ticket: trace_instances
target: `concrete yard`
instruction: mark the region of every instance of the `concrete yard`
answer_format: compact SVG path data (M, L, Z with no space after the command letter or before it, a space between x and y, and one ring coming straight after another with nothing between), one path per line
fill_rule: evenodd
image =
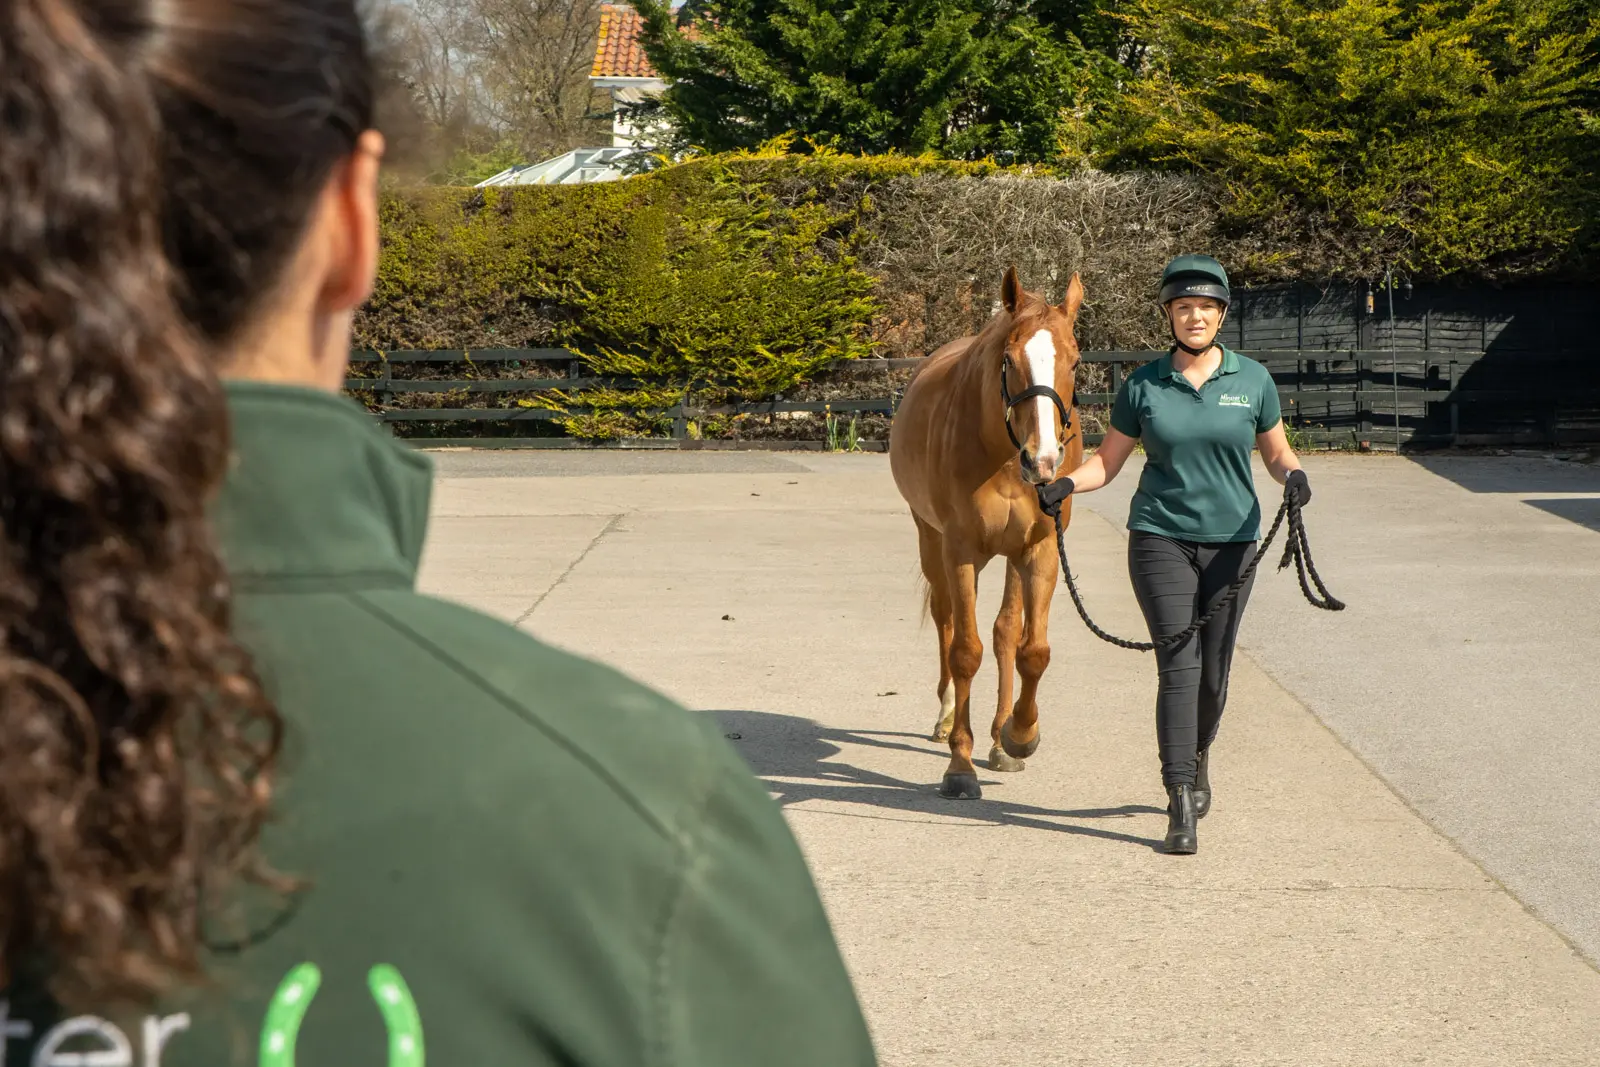
M1156 851L1166 822L1152 725L1155 673L1149 656L1100 643L1079 623L1063 588L1053 609L1053 661L1041 687L1042 746L1020 775L981 772L983 800L947 802L935 793L949 750L926 739L937 715L934 630L921 622L914 531L881 456L736 453L433 453L440 474L422 588L499 615L553 644L606 661L720 721L784 808L809 858L888 1067L1080 1065L1286 1066L1600 1064L1600 782L1600 468L1529 458L1306 457L1315 497L1306 514L1317 565L1347 612L1316 612L1269 555L1244 624L1227 713L1213 758L1214 810L1200 825L1200 854L1173 858ZM1090 612L1114 634L1144 637L1126 575L1123 520L1138 471L1132 465L1115 485L1080 499L1067 542ZM973 688L981 757L996 692L992 659ZM999 593L998 566L983 575L980 622L986 645ZM1275 506L1279 491L1261 474L1263 501Z

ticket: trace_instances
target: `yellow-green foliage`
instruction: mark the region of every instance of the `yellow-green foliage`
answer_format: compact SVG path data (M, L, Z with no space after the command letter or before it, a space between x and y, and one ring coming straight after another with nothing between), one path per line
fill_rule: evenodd
M709 404L784 393L826 364L882 351L917 353L982 324L1006 265L1021 265L1035 287L1080 271L1092 284L1081 340L1108 348L1157 343L1147 292L1166 255L1202 249L1224 257L1243 284L1356 275L1395 261L1424 277L1533 273L1563 259L1592 210L1600 184L1565 181L1589 155L1543 151L1554 143L1593 142L1587 111L1529 112L1504 85L1527 80L1570 103L1574 85L1594 86L1596 74L1571 60L1588 36L1556 35L1495 61L1513 71L1492 78L1463 66L1464 47L1427 21L1376 0L1328 0L1319 18L1286 21L1282 13L1311 0L1252 5L1236 0L1140 0L1139 18L1170 7L1168 55L1129 90L1106 162L1209 172L1206 178L1054 171L906 155L854 156L784 138L754 150L694 158L620 181L561 187L429 188L389 192L382 203L383 249L375 295L356 321L356 345L376 350L571 347L597 376L634 379L638 390L555 393L521 403L560 412L556 425L585 438L664 432L680 399ZM1368 12L1385 34L1356 35L1338 49L1340 16ZM1451 62L1420 59L1396 28L1405 29ZM1415 136L1399 142L1381 136L1368 112ZM707 434L727 428L720 416L697 428ZM1461 0L1485 11L1500 10L1491 0Z
M1572 264L1600 234L1600 128L1587 102L1600 98L1600 22L1581 0L1436 0L1424 4L1386 0L1139 0L1129 6L1130 31L1148 44L1152 60L1143 76L1131 82L1100 128L1106 164L1209 172L1227 181L1234 195L1229 213L1242 228L1268 231L1290 211L1307 212L1336 253L1323 259L1294 254L1308 273L1352 265L1372 273L1390 262L1432 278L1457 273L1512 277Z
M518 400L516 405L528 408L540 408L562 413L554 422L571 436L594 439L649 435L664 428L669 421L664 412L685 399L685 390L680 387L655 387L643 385L629 390L598 388L572 392L553 390L529 399Z
M897 152L867 155L842 152L808 138L801 138L791 134L774 139L754 149L732 151L715 157L750 181L770 180L776 177L796 179L822 186L842 180L880 182L894 178L931 174L968 177L985 177L1000 173L1051 173L1050 168L1042 166L1003 166L992 160L966 161L941 157L930 152L915 155Z
M870 354L869 327L880 310L873 280L852 255L874 206L873 191L895 180L920 175L980 177L1002 171L994 164L902 155L848 156L814 145L798 156L788 137L753 150L692 159L620 181L563 187L431 188L392 191L382 203L383 250L375 293L356 323L356 346L381 350L565 347L577 352L595 375L636 380L639 389L551 393L518 403L564 413L556 424L579 437L607 437L661 430L668 420L660 413L690 394L706 402L768 397L792 387L829 363Z
M828 362L864 355L870 348L864 332L875 311L871 279L850 256L848 218L820 201L784 202L762 178L746 178L741 167L770 165L753 155L745 159L705 159L617 182L581 186L421 190L388 197L383 206L384 249L374 298L357 323L357 345L373 348L516 347L558 344L579 351L594 372L678 386L716 386L754 397L786 388Z

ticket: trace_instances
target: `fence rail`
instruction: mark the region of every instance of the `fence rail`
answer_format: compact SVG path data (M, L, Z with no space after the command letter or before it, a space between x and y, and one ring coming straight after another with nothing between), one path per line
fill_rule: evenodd
M1600 434L1600 388L1552 388L1566 368L1577 366L1577 354L1563 351L1517 353L1514 375L1486 373L1485 351L1428 348L1394 349L1245 349L1240 353L1261 362L1273 373L1284 410L1300 439L1310 444L1498 443L1545 435L1554 443L1564 412L1595 410L1595 431ZM580 354L560 347L438 350L356 351L350 356L356 369L380 364L381 374L347 378L347 390L375 393L380 409L375 416L385 423L540 423L563 417L563 413L537 407L487 408L396 408L388 406L397 394L469 394L497 396L638 387L637 381L588 376ZM820 414L893 414L901 398L897 395L826 402L775 400L734 404L641 406L634 413L672 419L672 437L649 447L722 447L720 443L689 440L688 422L716 415L801 413ZM434 379L394 378L394 365L510 363L565 366L567 376L518 379ZM1083 362L1108 365L1110 391L1080 393L1080 402L1087 407L1109 405L1130 367L1161 357L1153 351L1094 351L1080 353ZM1498 404L1498 410L1526 411L1530 429L1521 435L1463 433L1461 409ZM523 438L411 438L412 443L513 447L584 447L583 443L552 437ZM863 369L902 370L922 365L923 357L854 360L842 365ZM744 447L819 447L820 442L741 442ZM574 406L567 413L580 414L591 410ZM1086 434L1087 443L1097 443L1100 435ZM1327 421L1348 423L1329 430Z

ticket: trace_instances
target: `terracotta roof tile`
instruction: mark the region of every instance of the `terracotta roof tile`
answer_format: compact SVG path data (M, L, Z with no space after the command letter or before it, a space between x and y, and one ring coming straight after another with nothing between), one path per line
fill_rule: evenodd
M595 78L618 77L637 77L648 78L656 76L638 39L642 26L641 16L630 6L619 4L602 4L598 43L590 76Z

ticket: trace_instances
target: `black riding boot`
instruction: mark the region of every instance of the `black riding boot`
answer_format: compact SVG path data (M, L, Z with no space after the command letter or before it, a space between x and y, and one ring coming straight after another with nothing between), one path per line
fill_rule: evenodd
M1169 823L1163 850L1169 854L1194 854L1197 850L1196 816L1192 785L1180 783L1167 785Z
M1207 813L1211 803L1212 795L1208 772L1208 761L1209 749L1199 752L1197 763L1196 778L1193 790L1193 798L1196 818L1203 818Z

